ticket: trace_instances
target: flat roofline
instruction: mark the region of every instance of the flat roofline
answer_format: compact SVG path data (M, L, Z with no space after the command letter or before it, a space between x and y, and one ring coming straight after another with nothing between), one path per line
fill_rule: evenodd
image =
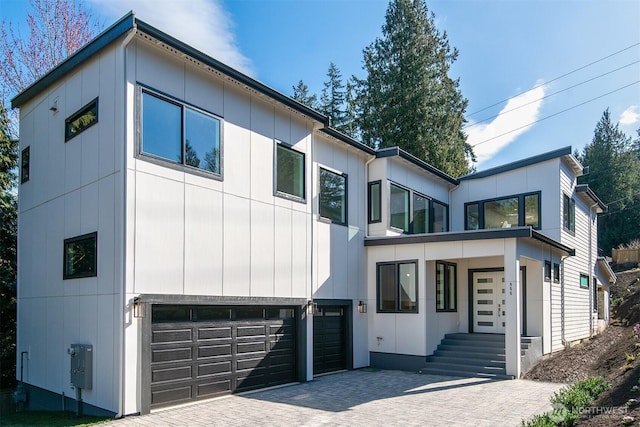
M575 256L575 249L569 247L535 230L528 226L499 229L475 230L469 230L453 232L447 232L424 234L392 236L388 237L369 237L364 240L364 246L378 246L423 243L449 242L514 238L530 238L538 241L562 251L571 256Z

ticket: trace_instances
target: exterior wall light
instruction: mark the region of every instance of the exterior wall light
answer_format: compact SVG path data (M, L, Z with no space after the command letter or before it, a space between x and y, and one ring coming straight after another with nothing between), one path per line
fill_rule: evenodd
M315 303L311 300L309 300L307 304L307 314L309 315L313 315L317 313L317 303Z
M138 297L137 297L133 299L133 313L135 318L144 318L145 316L145 307Z
M367 313L367 304L362 301L359 301L358 308L358 312L362 314L363 313Z

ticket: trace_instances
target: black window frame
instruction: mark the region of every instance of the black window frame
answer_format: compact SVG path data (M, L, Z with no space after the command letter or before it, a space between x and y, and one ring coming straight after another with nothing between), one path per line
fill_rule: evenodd
M589 275L582 273L580 273L579 283L579 287L582 289L589 289ZM586 286L583 286L583 279L586 279Z
M30 177L30 146L26 146L21 152L20 165L20 183L23 184L29 181Z
M560 264L558 263L553 263L553 282L555 283L559 283L560 281Z
M319 168L319 175L318 213L319 217L324 220L335 224L347 226L348 224L348 175L345 173L337 172L321 166ZM322 172L328 173L333 175L344 179L344 194L343 198L344 202L343 213L344 211L343 217L339 221L334 219L327 216L322 216L322 197L323 185Z
M382 221L382 205L381 201L382 193L382 182L383 181L379 180L368 182L368 206L368 224L381 223ZM376 191L374 187L377 187L377 206L374 206L373 195L373 191Z
M376 263L376 313L400 313L415 314L419 312L419 289L418 266L418 259L406 260L382 262ZM414 267L414 271L415 281L414 285L415 293L415 307L410 310L402 309L401 297L400 292L401 288L399 279L400 271L400 265L410 265L411 263ZM393 285L395 294L395 309L385 309L381 308L381 284L380 267L383 266L394 266L394 279L395 281Z
M551 261L545 259L544 264L544 281L546 281L550 282L552 279L552 265Z
M458 283L457 264L455 263L444 261L436 261L435 280L435 296L436 312L457 312L457 303L458 291L457 293ZM438 282L439 278L439 266L443 266L444 270L444 285L443 290L444 304L444 308L439 308L439 298L440 296L438 292L439 284ZM449 268L453 266L453 272L454 276L453 280L454 288L453 292L454 294L453 301L451 301L449 284L451 285Z
M593 290L592 288L593 294L593 312L596 313L598 312L598 292L597 279L594 275L594 277L592 277L592 284Z
M99 122L99 98L97 97L91 101L67 118L65 120L65 143L74 138L86 130L93 126ZM73 123L80 119L81 117L85 115L95 108L95 119L89 123L85 125L80 126L78 130L72 133L73 129Z
M485 230L485 213L484 204L486 203L515 198L518 197L518 226L526 226L526 205L525 201L528 196L537 196L538 200L538 227L531 227L536 230L542 229L542 200L541 191L534 191L532 192L522 193L494 198L474 201L465 203L464 206L464 222L465 230ZM478 205L478 228L470 228L468 218L468 207L472 205Z
M450 209L449 204L443 202L439 200L419 192L390 180L389 183L389 199L391 192L391 186L394 186L408 192L408 226L406 230L391 225L391 204L389 201L389 220L388 225L389 229L402 231L403 234L417 234L414 230L414 205L415 195L425 199L428 203L427 209L428 221L428 228L426 232L420 234L429 234L434 233L434 223L435 219L434 210L435 210L434 205L441 205L444 209L444 217L446 221L446 230L441 232L450 232L450 226L449 215Z
M223 180L224 164L224 118L210 111L204 109L142 84L138 82L138 134L136 152L136 157L150 162L181 171L221 181ZM173 160L153 153L144 151L144 134L143 130L144 122L144 109L143 96L146 94L156 98L161 101L171 104L181 109L180 116L180 141L181 157L180 161ZM211 170L189 165L186 162L187 115L187 109L218 121L218 156L217 160L219 172L215 172Z
M274 177L274 196L280 197L289 200L295 201L301 203L306 203L306 153L294 149L291 145L281 141L275 140L274 149L274 167L273 171ZM302 156L302 196L299 196L278 190L278 148L282 148Z
M563 194L563 229L575 236L575 199L566 194Z
M97 232L93 232L65 239L63 245L63 280L92 277L97 277L98 271L97 258L98 260L98 251ZM69 272L68 268L68 250L71 244L82 241L93 241L93 259L91 260L92 270L77 272L78 273Z

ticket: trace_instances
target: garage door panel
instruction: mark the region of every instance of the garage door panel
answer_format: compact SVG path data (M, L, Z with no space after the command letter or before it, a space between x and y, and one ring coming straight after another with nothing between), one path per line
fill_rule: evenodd
M204 340L226 338L232 338L232 329L230 325L226 327L218 327L214 328L204 327L198 328L198 340Z
M203 358L219 356L230 355L232 354L232 344L230 343L228 344L214 345L198 346L198 357L199 359Z
M192 347L183 347L179 348L156 349L152 350L152 355L151 359L152 363L169 362L175 362L180 361L191 360L193 356Z
M237 382L237 390L244 390L256 388L261 388L268 384L267 380L266 375L253 371L249 372L243 373L238 373ZM247 376L242 376L244 374Z
M229 393L232 389L230 379L222 379L224 380L208 382L197 385L197 397L212 397L216 395L225 394Z
M180 342L191 342L193 337L191 328L187 329L175 329L159 330L153 331L152 336L152 342L156 343L173 342L171 343Z
M225 360L227 361L213 362L215 363L198 364L197 369L198 377L203 377L218 374L228 374L231 370L232 364L231 360Z
M157 369L152 372L152 382L156 383L161 382L181 380L190 379L192 378L192 366L188 365L187 366L173 367L168 367L164 369Z
M159 390L152 391L151 396L151 405L157 405L170 402L173 403L177 403L183 401L187 401L192 399L192 389L191 385L184 385L176 387L167 389Z
M258 358L242 359L237 360L236 367L237 371L240 371L250 369L263 369L267 362L267 358L262 357Z
M259 352L266 353L266 342L248 342L244 343L238 342L237 345L237 354L250 353Z
M265 337L265 325L261 325L259 326L237 326L237 337L247 337L258 336Z

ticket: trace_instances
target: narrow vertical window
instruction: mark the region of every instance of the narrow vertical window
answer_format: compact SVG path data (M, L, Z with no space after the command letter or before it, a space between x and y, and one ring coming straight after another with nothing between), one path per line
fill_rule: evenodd
M478 203L472 203L466 205L465 228L467 230L476 230L480 228L479 213L479 207Z
M413 204L412 209L413 213L412 220L411 232L414 234L429 233L429 199L417 193L413 193Z
M183 163L182 150L182 109L180 105L166 101L144 91L142 97L143 108L142 117L142 145L141 149L143 153L159 157L174 162L179 163Z
M302 153L281 144L276 144L276 195L292 196L297 199L305 200L305 155Z
M21 156L20 171L20 175L21 183L25 183L29 181L30 169L30 147L27 147L22 150Z
M409 196L409 191L394 184L390 184L390 226L404 231L405 232L409 232L409 205L410 201Z
M86 277L93 277L97 276L97 232L79 236L73 238L65 239L64 244L64 266L63 279L70 279Z
M575 232L575 200L564 194L563 201L563 225L564 229L571 232Z
M319 213L322 218L328 219L335 223L342 224L347 224L347 176L344 174L340 174L321 168L320 169L320 183L319 206Z
M524 226L530 226L535 229L540 229L540 211L539 194L524 195Z
M449 231L448 216L448 206L436 201L432 201L433 209L433 215L432 232L436 233L439 232L445 232Z
M98 98L96 98L80 110L65 120L65 142L71 139L98 122Z
M184 161L185 165L200 169L220 175L220 121L215 118L190 108L185 108L185 144Z
M368 223L376 223L381 222L381 181L377 181L368 183Z
M559 283L560 279L560 266L558 263L554 263L553 266L553 281L557 283Z
M593 303L593 311L596 312L598 311L598 293L597 280L594 276L592 279Z
M551 279L551 262L549 261L545 261L544 266L544 280L546 281L550 281Z
M436 311L447 311L449 312L456 311L457 307L457 264L438 261L436 264Z

